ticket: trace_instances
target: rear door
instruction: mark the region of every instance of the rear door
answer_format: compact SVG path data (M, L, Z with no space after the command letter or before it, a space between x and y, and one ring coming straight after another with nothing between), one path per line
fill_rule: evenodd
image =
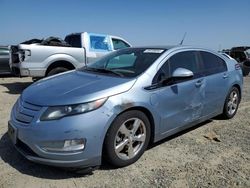
M166 84L161 86L154 91L156 97L158 102L154 104L155 109L161 117L161 131L163 134L175 129L180 128L197 120L201 117L203 108L204 92L203 77L200 73L200 67L196 51L183 51L175 54L167 60L167 61L160 69L156 75L153 80L153 84L160 83L162 78L171 77L172 73L178 68L185 68L192 71L194 74L194 78L180 80L173 83Z
M221 111L222 111L226 96L228 91L228 87L227 86L229 81L228 76L227 68L226 64L224 60L218 56L212 53L204 51L200 51L200 55L203 66L202 71L202 73L206 76L204 81L205 83L205 92L204 105L203 116L208 116L212 114L216 114Z

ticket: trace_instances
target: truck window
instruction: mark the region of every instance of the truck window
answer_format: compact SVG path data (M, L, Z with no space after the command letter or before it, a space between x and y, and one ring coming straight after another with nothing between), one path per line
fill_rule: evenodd
M65 37L65 41L70 45L73 47L80 48L82 47L81 42L81 35L79 34L72 34L74 35L69 35Z
M97 51L96 50L106 51L110 51L109 43L108 41L108 37L102 36L90 35L90 49Z
M112 38L112 42L113 44L114 50L122 49L123 48L130 47L130 45L119 39Z

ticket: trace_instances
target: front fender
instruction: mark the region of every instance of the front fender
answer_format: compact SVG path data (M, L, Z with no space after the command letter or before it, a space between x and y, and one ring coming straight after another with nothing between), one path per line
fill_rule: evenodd
M109 98L108 102L109 103L104 106L107 106L107 112L109 112L111 121L105 129L106 132L116 117L126 111L131 110L140 110L145 113L145 112L150 113L151 117L152 117L154 132L154 136L153 134L154 141L157 141L160 135L160 122L161 120L159 114L158 114L150 103L148 104L144 102L136 102L128 98L121 98L114 96ZM113 107L113 104L117 104L115 105ZM149 119L151 118L149 117L148 117Z

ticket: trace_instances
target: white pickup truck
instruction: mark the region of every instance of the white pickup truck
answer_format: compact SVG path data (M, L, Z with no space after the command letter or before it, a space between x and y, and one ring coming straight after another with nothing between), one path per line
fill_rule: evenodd
M29 76L35 78L39 78L52 75L84 66L86 64L91 62L112 51L123 48L132 46L125 40L119 37L115 36L83 32L81 33L76 33L70 34L65 37L64 41L56 38L51 38L46 40L42 40L34 39L20 44L16 46L10 46L10 66L13 72L17 75L22 77Z

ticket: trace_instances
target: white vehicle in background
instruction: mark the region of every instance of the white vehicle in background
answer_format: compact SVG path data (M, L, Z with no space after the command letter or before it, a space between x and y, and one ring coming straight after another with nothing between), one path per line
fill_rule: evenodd
M29 76L35 78L39 78L48 76L52 75L77 68L83 67L85 64L90 63L96 60L106 54L112 51L123 48L132 46L125 40L119 37L115 36L83 32L81 33L76 33L70 34L66 36L64 41L58 38L51 37L45 40L33 39L22 43L16 46L10 46L10 66L12 71L17 75L22 77Z

